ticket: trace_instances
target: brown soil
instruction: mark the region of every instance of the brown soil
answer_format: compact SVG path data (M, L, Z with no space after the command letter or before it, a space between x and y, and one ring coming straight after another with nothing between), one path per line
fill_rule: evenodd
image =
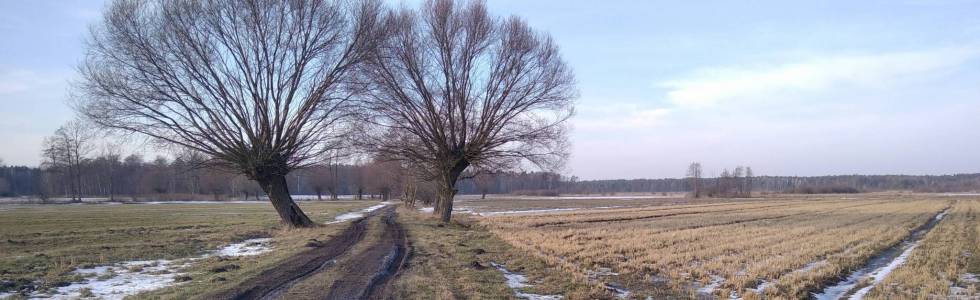
M400 271L407 258L407 240L404 229L396 222L395 209L393 205L354 222L339 235L323 243L318 247L302 252L285 260L274 268L269 269L231 289L203 297L207 299L280 299L285 293L293 285L327 269L336 270L344 275L318 296L312 295L322 299L383 299L388 282ZM368 230L368 219L380 214L384 220L382 238L362 252L349 254L352 259L345 259L338 266L336 259L362 241Z
M338 269L344 271L344 276L333 283L325 299L386 299L388 282L400 272L408 257L408 243L405 231L396 220L396 216L393 206L384 212L384 225L381 239L364 251L339 265Z

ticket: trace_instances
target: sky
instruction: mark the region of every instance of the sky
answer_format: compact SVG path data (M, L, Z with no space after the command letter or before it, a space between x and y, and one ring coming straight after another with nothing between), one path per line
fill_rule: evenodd
M580 95L571 124L572 155L564 172L585 179L682 177L689 163L701 162L709 176L739 165L751 166L756 174L805 176L843 174L943 174L980 172L980 17L980 1L943 0L837 1L488 1L488 6L497 16L518 15L537 30L551 34L560 46L564 58L575 71ZM56 0L0 0L0 142L0 158L8 164L38 165L41 140L74 115L65 102L78 64L84 54L88 26L99 20L103 1Z

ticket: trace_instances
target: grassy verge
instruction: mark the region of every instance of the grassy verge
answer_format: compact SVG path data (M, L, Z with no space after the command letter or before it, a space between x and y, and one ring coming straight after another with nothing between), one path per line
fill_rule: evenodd
M450 224L442 225L428 214L406 209L400 209L399 220L407 231L412 249L409 265L392 284L393 298L400 299L502 299L514 298L514 293L506 284L502 273L490 266L491 261L502 264L512 271L526 274L532 286L522 291L539 294L564 294L566 299L600 299L610 296L601 288L588 285L584 281L568 276L541 260L514 248L492 233L484 226L464 215L457 215Z
M81 278L72 272L74 269L134 260L173 259L197 256L232 242L257 237L274 237L276 250L266 255L233 259L211 258L195 263L189 270L192 280L179 288L190 292L183 295L191 295L197 285L210 286L224 282L233 283L237 277L242 277L301 248L308 238L326 238L343 224L308 230L286 230L279 224L277 215L269 204L175 204L141 205L57 205L5 206L0 214L0 292L25 292L33 290L50 290ZM316 222L324 222L341 213L375 204L367 202L342 201L338 202L304 202L300 204ZM237 265L222 273L205 275L209 270L226 265ZM163 298L168 292L154 293Z

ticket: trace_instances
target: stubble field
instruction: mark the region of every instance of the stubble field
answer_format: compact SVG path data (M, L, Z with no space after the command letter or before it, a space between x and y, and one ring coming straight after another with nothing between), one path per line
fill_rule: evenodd
M976 271L977 200L944 197L892 195L888 196L801 198L761 200L740 200L701 204L685 204L636 208L562 211L531 215L493 215L485 220L491 230L516 247L543 258L556 267L588 281L608 285L611 290L630 290L629 298L661 297L684 298L802 299L812 297L827 299L853 296L856 290L875 283L874 277L858 279L841 294L820 295L824 289L846 279L853 271L859 271L874 259L892 263L896 258L881 253L896 251L914 231L925 235L917 247L909 252L907 264L895 263L898 267L892 274L877 275L885 280L870 287L869 298L944 298L952 294L976 297Z

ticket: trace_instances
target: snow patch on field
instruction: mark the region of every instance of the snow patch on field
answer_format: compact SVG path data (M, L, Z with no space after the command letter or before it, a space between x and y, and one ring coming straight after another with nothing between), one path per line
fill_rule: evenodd
M468 213L475 215L479 215L478 213L474 212L471 208L465 207L461 207L459 208L454 208L452 212L457 213L463 214ZM433 213L434 211L434 207L422 207L418 209L420 212L429 213Z
M949 210L949 208L939 213L926 224L912 233L896 247L885 250L872 259L863 267L853 272L843 280L831 286L826 287L820 294L813 294L813 298L819 300L835 300L845 298L855 300L863 299L866 294L889 275L893 270L905 263L910 255L920 242L922 237L927 233L941 220L945 217ZM869 282L868 284L855 291L854 290L859 284ZM896 257L894 254L900 252Z
M871 274L872 282L867 286L854 293L849 299L854 300L858 300L863 299L866 294L879 283L885 279L885 277L898 267L906 262L913 250L917 247L918 243L915 243L903 251L902 254L885 266L876 270L876 271ZM939 215L936 219L941 219Z
M520 289L532 286L527 283L527 277L521 274L513 272L507 269L502 265L492 262L491 265L500 271L505 276L507 285L514 291L516 297L523 299L536 300L556 300L564 298L560 295L543 295L520 292Z
M252 239L237 243L231 244L216 251L215 254L219 256L250 256L262 254L272 250L269 244L271 243L272 239L270 238L260 238L256 239Z
M819 260L821 261L817 261L809 263L802 268L794 271L792 272L796 273L807 273L817 268L827 264L829 262L826 260Z
M749 291L751 291L759 295L763 295L765 290L769 287L773 285L773 282L767 280L763 280L754 288L746 289Z
M29 299L76 299L81 298L83 289L90 291L95 298L112 300L120 299L143 292L164 288L178 284L177 278L184 275L181 270L190 266L192 262L214 256L249 256L256 255L271 251L271 238L258 238L231 244L201 256L176 260L166 260L132 261L122 262L111 265L77 269L72 272L88 277L85 281L75 282L57 289L54 295L48 295L37 292L30 294Z
M337 216L334 221L327 222L326 224L333 224L345 222L347 221L360 219L365 217L365 214L369 213L387 206L388 205L394 202L383 202L380 204L376 205L363 209L359 211L345 213Z
M702 287L697 289L698 294L710 295L723 284L725 280L724 277L719 276L715 275L710 275L711 281L706 285Z
M764 295L766 289L772 286L778 282L778 280L770 280L762 279L756 287L752 288L745 289L758 295ZM807 273L817 268L828 264L828 260L819 260L808 263L801 268L792 271L788 274L799 273ZM742 297L737 295L734 298L730 297L732 299L742 299Z
M502 211L492 212L488 212L478 213L482 216L509 215L512 214L535 214L555 212L566 211L572 211L582 209L580 208L555 208L551 209L544 209L524 210Z
M154 261L133 261L117 264L113 266L102 266L90 268L78 269L73 272L87 276L94 277L86 282L77 282L57 289L57 294L52 296L51 299L76 299L81 297L83 290L89 290L95 297L103 299L119 299L142 292L163 288L175 284L175 278L184 274L172 271L185 267L189 264L166 260L156 260ZM32 299L39 296L31 294Z
M499 195L491 197L489 194L487 199L507 199L530 200L585 200L594 199L598 200L605 199L628 200L651 199L661 199L682 198L683 194L670 194L666 195L576 195L554 196L532 196L510 195ZM480 195L462 195L457 197L457 199L476 200L478 201L483 199L475 199Z
M265 204L265 201L150 201L148 202L135 202L132 204L162 205L167 204ZM110 204L109 202L105 204Z

